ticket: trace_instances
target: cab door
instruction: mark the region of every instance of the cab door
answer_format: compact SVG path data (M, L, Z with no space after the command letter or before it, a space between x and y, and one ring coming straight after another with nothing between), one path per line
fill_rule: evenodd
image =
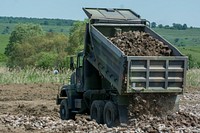
M77 58L77 62L76 75L76 84L77 92L83 92L84 91L83 86L83 52L82 52L78 54Z

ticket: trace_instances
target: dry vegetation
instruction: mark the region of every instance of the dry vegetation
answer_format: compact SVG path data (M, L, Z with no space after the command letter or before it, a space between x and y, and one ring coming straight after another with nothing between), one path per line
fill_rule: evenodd
M187 86L198 87L200 87L200 69L190 69L187 74L187 80L186 78L187 82Z
M0 67L0 84L5 84L14 83L18 84L29 83L65 83L69 80L71 72L70 70L66 70L64 69L60 71L58 75L53 74L53 69L41 69L35 68L17 69L9 70L8 68L4 67ZM189 87L193 87L197 88L200 87L200 69L191 69L187 71L186 84Z
M15 83L16 84L33 83L64 83L68 82L69 78L69 77L71 73L69 70L64 70L66 69L60 70L60 72L59 73L55 75L53 72L53 69L46 69L30 68L20 69L20 68L9 70L8 68L4 67L0 67L0 84L11 84Z

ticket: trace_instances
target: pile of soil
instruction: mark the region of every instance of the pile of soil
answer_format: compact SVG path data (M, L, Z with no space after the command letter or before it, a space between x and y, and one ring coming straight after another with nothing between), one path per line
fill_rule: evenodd
M131 31L127 32L118 33L113 37L109 38L112 42L114 44L128 56L172 56L172 50L166 45L162 42L154 38L148 33L141 31Z

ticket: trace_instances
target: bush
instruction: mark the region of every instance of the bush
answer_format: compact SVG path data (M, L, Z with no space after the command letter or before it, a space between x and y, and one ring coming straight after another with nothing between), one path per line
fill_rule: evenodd
M34 63L36 63L36 67L48 68L52 68L57 65L55 64L57 63L56 60L58 57L58 55L54 53L50 52L42 52L38 54L37 57L37 61Z

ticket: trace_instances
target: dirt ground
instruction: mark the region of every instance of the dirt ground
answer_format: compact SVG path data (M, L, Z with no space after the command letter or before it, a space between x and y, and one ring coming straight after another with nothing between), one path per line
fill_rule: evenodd
M193 91L189 93L188 92L181 96L180 108L180 112L177 112L174 117L173 115L167 117L167 120L162 118L147 117L143 116L138 119L133 120L132 125L128 125L112 128L107 128L106 125L99 125L94 121L90 120L89 116L78 115L75 120L64 121L60 120L58 110L59 112L59 106L56 105L55 101L58 90L59 84L19 84L21 85L13 84L9 84L7 85L0 85L0 133L18 133L32 132L36 133L43 132L200 132L200 92L194 90L197 89L192 89Z
M58 108L56 104L55 103L55 98L58 91L58 89L57 91L58 85L54 84L22 84L19 85L15 84L11 84L7 85L0 85L0 96L1 94L0 101L0 111L1 121L0 132L23 132L23 130L23 129L10 126L7 126L10 124L2 123L3 120L2 120L5 115L7 116L11 115L14 116L21 115L32 116L43 117L48 116L54 118L58 118ZM25 129L24 131L27 132Z

